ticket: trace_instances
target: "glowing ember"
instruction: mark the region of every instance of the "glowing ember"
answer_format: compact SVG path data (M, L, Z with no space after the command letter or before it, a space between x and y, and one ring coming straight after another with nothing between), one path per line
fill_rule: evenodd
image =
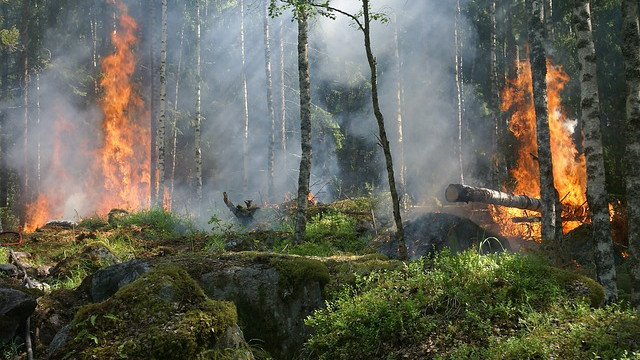
M547 60L547 83L549 122L555 186L558 191L563 206L579 209L586 205L586 170L584 154L578 154L572 135L574 123L567 119L562 107L560 94L569 79L560 66L553 65ZM517 163L511 174L515 181L515 187L511 193L536 197L540 197L539 178L539 170L537 162L536 121L533 103L531 69L528 61L523 61L518 64L518 78L510 80L502 93L502 111L512 111L509 128L516 138L519 146ZM535 215L523 210L511 208L497 208L492 206L490 210L494 218L500 225L504 236L521 236L536 239L540 239L540 223L515 223L510 220L514 217L524 217ZM580 225L580 221L568 221L563 223L563 229L565 233Z
M23 230L29 232L51 220L65 216L65 212L82 210L82 214L95 213L106 213L113 208L139 209L148 206L150 185L150 126L148 114L131 78L135 72L136 58L133 49L137 42L136 34L137 25L134 19L128 15L128 10L121 0L108 0L119 10L119 27L111 36L114 53L104 58L102 65L103 76L100 82L103 92L100 104L104 114L101 125L102 133L97 137L103 141L98 149L90 149L87 143L70 143L67 139L82 138L76 125L63 118L55 120L55 130L51 137L52 144L47 166L43 168L44 178L53 180L44 182L35 201L27 206L27 215ZM80 173L70 170L86 164Z

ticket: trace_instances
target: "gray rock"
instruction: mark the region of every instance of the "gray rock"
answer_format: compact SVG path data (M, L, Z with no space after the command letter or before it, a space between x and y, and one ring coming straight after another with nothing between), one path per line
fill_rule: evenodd
M152 268L143 260L137 259L122 263L98 270L91 276L90 281L89 295L93 302L101 302L117 292L122 287L132 282Z
M72 324L67 324L58 331L51 342L50 343L48 347L48 354L52 354L66 342L68 337L69 332L72 328Z
M489 233L470 220L446 213L426 213L404 223L405 242L409 259L415 259L432 253L436 251L440 251L446 247L457 253L470 248L475 248L482 252L495 252L510 250L509 243L495 235ZM386 238L378 239L377 251L391 258L398 258L398 244L395 238L387 235Z
M18 269L15 265L11 264L0 264L0 272L1 274L6 276L13 277L18 275Z
M19 290L7 288L0 288L0 346L10 341L15 336L18 329L23 326L25 322L35 310L37 304L35 298Z

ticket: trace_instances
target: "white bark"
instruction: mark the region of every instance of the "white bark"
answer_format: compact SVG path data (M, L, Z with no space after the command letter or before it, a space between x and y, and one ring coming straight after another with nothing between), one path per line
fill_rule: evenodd
M605 181L604 161L600 123L600 112L598 86L596 67L596 55L592 35L591 17L589 0L579 0L574 9L573 20L577 38L577 46L579 62L581 91L581 114L584 136L584 148L586 157L587 189L587 196L593 227L593 244L597 276L599 281L605 289L605 303L613 303L617 301L616 272L613 253L613 247Z

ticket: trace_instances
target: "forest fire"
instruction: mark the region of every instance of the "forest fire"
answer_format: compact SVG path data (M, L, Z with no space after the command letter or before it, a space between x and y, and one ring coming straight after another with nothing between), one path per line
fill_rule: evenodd
M88 204L83 210L87 212L105 213L115 207L137 209L148 206L150 183L150 125L143 101L137 93L132 78L137 63L133 48L138 41L136 36L137 26L136 22L128 13L127 7L119 0L109 0L119 11L119 28L113 31L111 39L115 51L103 59L102 66L103 76L100 81L103 96L99 102L104 115L101 126L102 132L98 140L102 142L101 147L92 149L81 144L71 144L65 140L70 138L69 132L74 131L64 119L55 120L56 131L52 136L52 151L47 173L56 178L54 182L40 189L36 200L27 206L27 218L23 227L24 232L32 231L49 220L65 216L65 201L79 192ZM90 170L71 175L74 163L87 163ZM80 162L78 156L83 158Z
M105 117L102 124L104 133L104 145L99 151L101 162L101 178L105 180L100 204L96 210L100 212L106 212L115 207L124 207L137 208L146 205L149 192L150 178L149 161L150 157L149 134L149 124L143 124L138 121L144 118L142 99L135 93L131 80L135 68L136 60L131 48L137 41L136 35L137 25L134 19L128 15L126 6L118 0L115 5L121 13L120 18L121 31L113 31L112 42L116 51L104 59L102 63L103 77L100 82L104 92L101 104Z
M568 120L562 107L560 94L569 78L562 68L547 61L547 75L548 105L554 177L554 182L562 204L565 208L584 209L586 205L586 168L584 154L579 154L573 139L573 124ZM515 181L515 187L510 193L540 197L539 178L539 171L537 162L536 121L533 103L531 69L528 61L521 61L518 65L518 78L510 79L502 94L502 110L511 112L509 128L516 138L519 147L517 163L511 174ZM540 238L540 223L514 223L510 220L515 217L526 217L532 215L525 210L490 206L490 210L494 219L500 226L502 234L508 236L520 236L536 239ZM565 233L580 225L580 221L565 221L562 228Z

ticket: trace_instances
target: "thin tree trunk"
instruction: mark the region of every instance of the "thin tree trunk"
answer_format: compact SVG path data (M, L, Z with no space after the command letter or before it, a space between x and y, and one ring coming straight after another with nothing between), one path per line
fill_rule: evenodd
M295 222L294 243L299 244L304 241L306 226L307 197L309 193L309 187L312 157L311 109L310 83L308 49L308 22L306 10L303 10L298 16L298 64L300 100L301 158L300 162L298 183L297 200L297 206Z
M463 119L462 114L462 95L461 66L460 44L459 31L460 26L459 22L460 14L460 1L457 0L454 21L454 34L455 56L455 82L457 106L457 139L455 147L455 152L457 156L459 170L459 179L461 184L464 184L464 169L462 143L463 143L462 136L462 130L463 128L462 123Z
M623 0L622 4L623 14L623 44L622 48L627 88L626 111L626 168L627 172L626 183L627 209L628 239L629 254L628 267L631 280L631 302L640 315L640 28L638 14L638 5L637 0Z
M544 23L547 33L547 39L551 39L555 31L554 29L553 18L553 0L544 0L543 4L544 8Z
M595 49L592 35L591 16L589 0L582 0L577 2L573 15L573 21L576 32L580 74L581 96L581 114L584 136L584 148L586 157L587 187L586 193L593 226L593 244L597 276L599 281L605 289L605 303L615 303L618 299L616 280L616 272L613 253L613 248L606 187L603 154L602 138L600 126L600 112Z
M377 86L377 77L376 60L373 55L371 48L370 33L369 4L369 0L363 0L364 27L363 29L366 54L371 74L371 90L374 113L377 121L379 132L379 140L384 152L390 191L393 207L393 213L397 231L396 236L398 243L398 252L401 259L407 259L407 249L404 240L404 230L401 217L398 193L396 187L395 180L392 157L384 123L384 118L379 106Z
M196 102L194 127L195 167L195 189L196 201L198 208L202 205L202 197L203 199L202 188L203 184L202 179L202 162L201 139L201 66L201 16L200 12L201 0L196 0L196 84Z
M500 170L502 160L499 153L499 143L501 136L500 115L499 104L500 106L499 93L498 65L497 48L498 48L497 37L496 6L496 0L491 0L489 7L490 19L491 23L490 46L490 96L489 105L494 118L491 148L492 168L492 177L491 182L494 187L498 187L502 182Z
M172 135L171 165L170 186L170 198L168 206L169 210L173 208L176 164L177 156L177 139L178 129L177 125L178 117L178 106L181 72L183 53L185 23L184 15L186 12L186 3L183 10L183 20L180 33L179 55L176 72L175 91L174 95L173 112Z
M283 175L287 175L287 153L286 120L286 103L285 80L284 51L284 23L282 19L280 21L279 41L280 63L280 106L281 110L280 115L280 129L281 127L280 147L282 154L282 163Z
M159 111L157 135L156 141L157 145L157 162L158 186L157 205L164 208L165 182L165 131L166 109L166 62L167 40L167 0L162 0L161 5L161 39L160 62L160 92Z
M248 188L249 157L249 148L248 144L249 138L249 113L248 104L247 81L246 76L245 53L245 36L244 25L245 21L244 0L240 0L239 3L241 18L240 37L241 35L241 60L242 68L241 72L242 82L243 124L243 132L242 157L243 161L242 182L242 187L244 192L247 192Z
M36 116L35 123L37 135L36 136L36 170L35 189L36 193L40 193L41 181L41 159L41 134L40 130L41 120L40 95L40 76L39 72L34 73L36 77L35 92L35 104Z
M267 196L270 202L274 199L275 192L274 185L274 170L275 148L275 116L273 100L273 82L271 70L271 52L270 48L269 21L268 11L269 9L269 2L265 0L264 15L264 30L265 52L265 69L267 93L267 105L270 123L270 131L268 149L268 192Z
M550 142L550 134L548 117L546 75L545 29L542 22L542 5L541 0L527 0L529 23L530 61L531 62L534 106L536 117L537 140L538 150L538 162L540 170L540 194L542 202L542 241L556 249L561 239L558 235L558 230L561 237L561 225L559 230L557 222L561 212L557 209L558 197L554 184Z
M150 30L149 54L150 60L149 70L150 84L150 135L151 136L150 143L150 203L151 207L155 207L157 203L158 190L157 161L157 137L158 125L155 119L158 114L158 101L156 95L158 92L158 81L156 73L158 64L156 57L156 47L158 42L157 27L156 0L150 0L149 5L150 19L151 23Z
M409 205L409 197L407 193L405 176L406 172L403 132L403 94L402 75L401 68L402 64L399 51L398 26L397 14L394 20L394 47L395 69L396 83L395 94L396 116L397 134L398 158L398 162L401 203L402 209L406 211Z
M29 138L30 134L29 128L30 124L29 117L29 88L30 84L29 61L28 51L29 47L29 19L31 15L31 0L27 0L23 3L20 35L23 47L21 54L20 63L22 96L23 118L23 166L22 183L23 189L22 193L23 203L25 204L31 201L30 176L29 160L30 150Z
M98 64L97 34L97 20L95 4L92 4L90 8L90 14L89 18L90 22L90 31L92 51L92 59L93 75L93 85L94 96L97 97L99 90L99 86L98 75L99 71Z

